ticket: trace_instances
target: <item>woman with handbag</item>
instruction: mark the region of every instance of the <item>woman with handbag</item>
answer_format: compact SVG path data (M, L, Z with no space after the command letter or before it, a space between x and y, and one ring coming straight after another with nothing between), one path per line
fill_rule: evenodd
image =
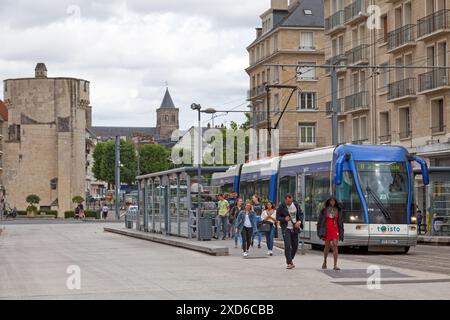
M325 244L324 253L324 261L321 269L327 269L327 258L331 247L332 247L334 260L334 270L337 271L341 269L337 267L338 257L338 245L339 241L344 241L344 232L343 213L340 207L336 198L330 197L325 203L325 207L321 211L319 217L317 226L317 230L319 238L323 240Z
M229 223L231 227L232 231L231 235L235 242L235 248L237 248L238 247L238 243L239 235L236 231L235 224L238 216L240 212L244 209L243 206L243 202L242 198L238 198L235 205L232 209L229 216Z
M277 225L276 212L275 208L272 202L268 201L266 205L266 209L262 212L261 219L262 221L260 225L259 230L265 234L268 251L268 256L273 256L273 251L274 239L275 229Z

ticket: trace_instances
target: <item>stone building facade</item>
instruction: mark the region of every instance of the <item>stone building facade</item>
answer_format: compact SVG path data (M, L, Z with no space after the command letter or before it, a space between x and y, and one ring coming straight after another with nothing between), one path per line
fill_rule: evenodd
M339 141L344 142L403 145L413 153L427 158L431 165L441 165L450 166L450 106L450 86L447 69L426 69L422 67L440 66L449 67L448 46L450 42L450 0L325 0L325 27L326 43L325 52L327 61L348 66L338 69ZM327 106L331 106L331 94L329 78L323 78L321 86L326 90ZM375 4L379 9L374 27L370 27L371 19L368 7ZM366 66L412 66L416 68L352 68Z
M4 143L5 156L4 161L5 172L4 179L5 186L8 193L7 200L8 204L16 207L20 210L24 210L27 206L25 199L28 194L36 194L41 198L40 207L48 209L58 210L60 218L64 216L64 212L73 208L72 198L77 195L84 196L86 180L86 137L87 121L90 111L90 85L89 81L71 78L48 78L45 64L39 63L36 68L34 78L10 79L4 81L4 101L9 113L8 128Z
M4 151L3 146L4 148L4 138L7 131L8 111L5 105L1 99L0 101L0 212L3 208L4 210L6 190L4 186L4 182L3 177L4 170L3 165Z
M286 0L272 0L270 9L261 15L262 26L256 29L256 39L247 49L249 53L250 66L246 70L250 79L250 89L248 93L252 113L251 126L259 131L268 127L268 116L272 129L279 119L280 149L281 154L293 152L325 146L331 144L330 127L330 121L325 116L325 101L319 98L322 91L319 85L319 81L324 75L324 69L306 68L298 70L294 68L287 68L266 65L290 64L320 65L324 63L325 52L321 49L324 47L323 0L290 1ZM268 96L266 90L266 85L285 85L297 87L289 102L292 89L276 88L271 88ZM286 113L281 114L287 102Z

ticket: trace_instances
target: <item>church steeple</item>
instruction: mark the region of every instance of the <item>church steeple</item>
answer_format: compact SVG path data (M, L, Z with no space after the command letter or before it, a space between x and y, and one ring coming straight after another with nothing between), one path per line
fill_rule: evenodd
M167 87L160 107L157 111L157 127L159 134L159 139L170 139L173 132L179 129L179 109L175 107L175 105L169 91L168 87Z
M168 88L166 88L166 91L160 107L161 109L164 108L169 108L174 109L175 107L174 103L171 96Z

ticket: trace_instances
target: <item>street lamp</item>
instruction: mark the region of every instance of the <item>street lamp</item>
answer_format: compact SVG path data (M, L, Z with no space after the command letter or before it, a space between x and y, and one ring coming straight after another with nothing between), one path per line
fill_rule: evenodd
M201 198L201 191L200 187L201 177L202 172L201 171L202 159L201 153L202 145L201 112L201 105L194 103L191 105L191 109L198 112L198 156L197 179L197 219L196 217L197 223L196 222L197 228L197 239L200 240L200 218L201 212L200 208Z

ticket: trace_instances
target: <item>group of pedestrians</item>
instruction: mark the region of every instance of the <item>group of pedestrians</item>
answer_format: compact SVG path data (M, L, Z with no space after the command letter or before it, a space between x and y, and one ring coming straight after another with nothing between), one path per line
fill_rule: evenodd
M222 230L224 240L228 237L233 239L236 249L241 238L243 256L248 257L250 248L254 245L255 237L258 241L258 248L261 248L262 237L265 236L269 256L273 256L274 237L280 225L284 241L284 251L287 269L295 269L294 260L298 250L299 242L299 236L304 227L304 215L299 205L290 194L286 195L283 202L277 208L272 202L268 201L263 204L258 196L254 195L251 200L245 201L241 198L233 198L233 207L223 194L219 196L216 235L217 240L219 235ZM321 269L327 269L327 259L330 248L333 252L334 270L340 270L338 266L338 242L344 240L344 232L343 213L338 202L334 197L329 197L319 215L317 226L317 235L324 243L324 261Z

